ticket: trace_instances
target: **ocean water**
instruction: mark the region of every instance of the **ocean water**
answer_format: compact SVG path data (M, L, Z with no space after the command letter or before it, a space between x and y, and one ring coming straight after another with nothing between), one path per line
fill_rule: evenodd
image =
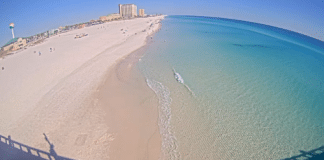
M159 123L162 140L162 159L285 159L300 154L299 150L308 151L324 145L324 42L293 32L265 25L235 20L206 17L184 16L167 16L162 23L162 28L153 38L154 43L149 46L137 66L146 78L148 86L159 96Z

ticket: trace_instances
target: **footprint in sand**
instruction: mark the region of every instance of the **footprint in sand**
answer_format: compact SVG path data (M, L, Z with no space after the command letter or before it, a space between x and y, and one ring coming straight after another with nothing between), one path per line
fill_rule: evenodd
M77 138L75 142L75 145L80 146L84 145L86 140L88 136L87 134L80 134Z
M97 140L93 142L96 144L96 145L105 143L113 141L115 138L112 134L106 133L104 135Z

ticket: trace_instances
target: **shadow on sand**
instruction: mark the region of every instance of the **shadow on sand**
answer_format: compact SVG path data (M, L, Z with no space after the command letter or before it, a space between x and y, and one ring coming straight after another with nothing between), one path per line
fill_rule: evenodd
M73 159L62 157L57 155L54 149L54 145L50 142L46 135L44 133L45 139L49 144L50 148L49 152L44 151L28 146L12 140L10 136L7 138L1 135L0 136L0 159L3 160L18 160L22 159L45 160L71 160Z
M49 152L44 151L28 146L12 140L10 136L7 138L1 135L0 136L0 159L3 160L19 160L23 159L42 160L74 160L72 159L60 156L55 152L53 143L51 143L45 133L44 132L44 137L47 142L50 146ZM324 160L324 146L321 146L321 147L314 149L310 151L304 151L300 150L301 154L289 158L281 159L282 160Z
M324 146L321 146L321 147L314 149L310 151L304 151L300 150L301 154L299 155L288 158L282 159L283 160L324 160Z

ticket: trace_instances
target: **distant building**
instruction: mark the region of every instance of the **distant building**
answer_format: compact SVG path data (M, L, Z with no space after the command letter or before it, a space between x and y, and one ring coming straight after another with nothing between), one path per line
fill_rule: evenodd
M140 17L144 17L145 16L144 9L139 9L139 15Z
M116 13L113 13L115 14L111 14L106 16L101 16L99 19L99 20L104 21L110 21L118 19L122 18L121 17L121 15Z
M137 15L137 6L133 4L119 4L119 12L120 16L124 17L122 18L127 18L136 17Z
M79 24L78 29L81 29L85 27L87 25L83 24Z
M14 51L22 48L26 46L27 45L26 40L27 39L18 38L14 38L12 39L3 46L2 49L4 51Z

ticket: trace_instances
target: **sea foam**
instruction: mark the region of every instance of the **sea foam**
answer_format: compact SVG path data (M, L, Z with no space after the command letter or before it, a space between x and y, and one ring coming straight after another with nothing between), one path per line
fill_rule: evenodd
M161 155L160 159L171 159L171 160L180 158L180 154L177 151L177 142L176 137L172 134L170 125L171 121L171 109L170 107L172 100L170 96L170 92L168 88L161 83L156 81L147 79L146 81L148 85L155 93L158 97L159 101L159 120L158 122L160 133L162 137L162 142Z

